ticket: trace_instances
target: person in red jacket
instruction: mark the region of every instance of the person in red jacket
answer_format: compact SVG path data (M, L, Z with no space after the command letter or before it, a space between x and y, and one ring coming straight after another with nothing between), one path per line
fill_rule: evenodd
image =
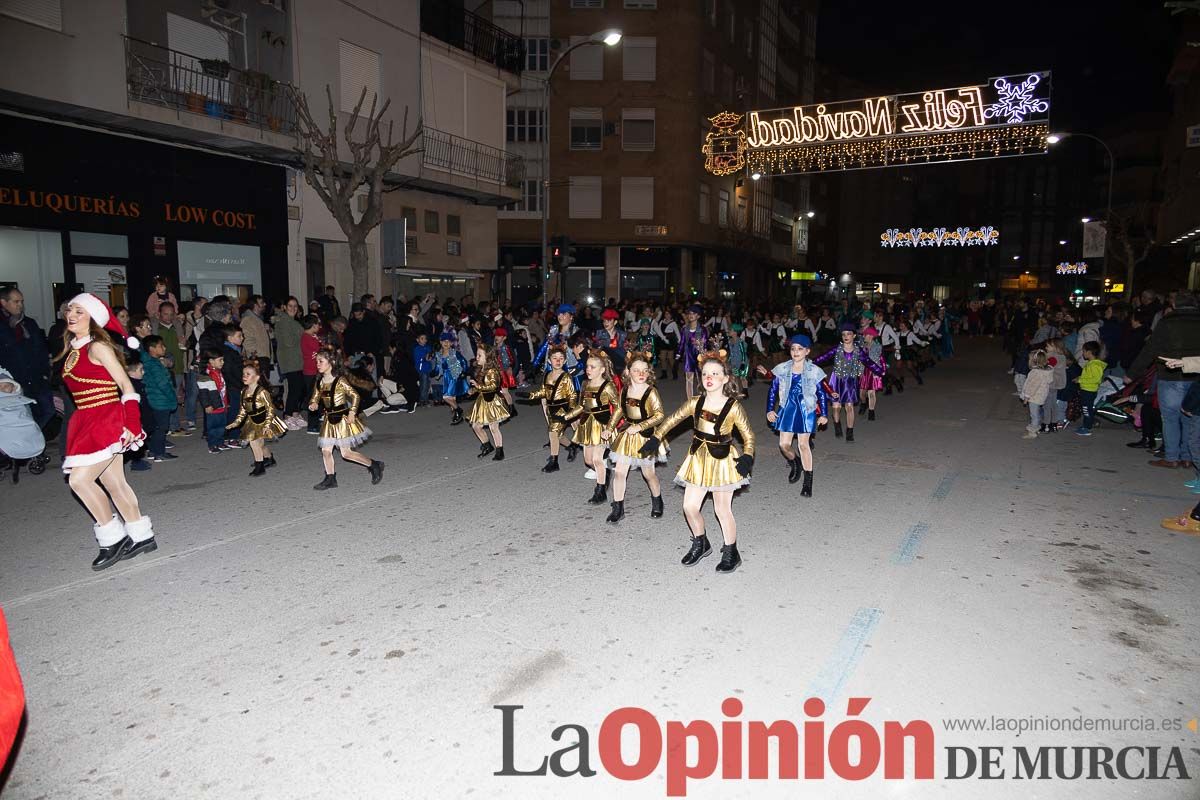
M135 392L122 361L121 349L108 333L118 334L121 343L135 349L140 346L136 338L129 338L109 306L97 296L85 292L72 299L67 308L62 377L76 408L68 424L63 471L69 475L69 486L95 520L93 529L100 550L91 567L100 571L119 561L158 549L150 518L142 515L137 497L124 475L122 453L140 448L146 437L141 424L140 396ZM114 514L113 503L120 515Z
M12 650L9 643L6 623L2 610L0 610L0 778L4 774L7 761L21 724L25 703L24 693L20 676Z
M316 356L323 346L320 336L321 324L320 318L313 313L301 318L300 323L303 330L300 343L302 362L302 372L304 383L304 398L311 397L317 378ZM319 415L309 411L308 416L307 433L315 435L319 433L320 423Z

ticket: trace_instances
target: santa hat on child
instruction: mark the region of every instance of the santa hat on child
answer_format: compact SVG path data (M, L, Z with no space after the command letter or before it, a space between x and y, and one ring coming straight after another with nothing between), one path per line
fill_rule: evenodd
M127 336L125 331L107 303L95 295L88 293L83 293L74 297L70 302L83 308L97 325L123 339L128 347L137 350L140 346L140 342L135 336Z

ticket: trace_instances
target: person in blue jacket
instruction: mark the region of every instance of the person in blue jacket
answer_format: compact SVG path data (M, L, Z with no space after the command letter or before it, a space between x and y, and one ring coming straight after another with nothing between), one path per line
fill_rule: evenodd
M803 476L802 496L811 497L813 481L813 457L809 439L818 427L827 423L829 397L825 371L807 359L813 343L807 335L797 334L789 340L790 359L775 366L771 371L772 381L767 400L767 418L779 435L779 447L789 465L789 483L795 483Z
M557 307L557 323L551 326L534 359L534 367L543 371L547 369L546 360L549 347L554 344L568 345L569 341L579 330L574 321L576 310L574 304L564 303ZM568 349L566 366L569 370L575 366L577 359L572 350Z
M463 412L458 403L458 399L467 395L470 391L469 380L469 368L466 359L453 347L458 338L453 332L445 331L439 337L440 350L433 356L433 372L441 376L443 399L452 410L451 425L457 425L463 421Z

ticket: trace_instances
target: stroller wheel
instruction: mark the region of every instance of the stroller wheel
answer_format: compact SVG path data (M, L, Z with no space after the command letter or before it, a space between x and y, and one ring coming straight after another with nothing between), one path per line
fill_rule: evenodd
M48 458L44 456L37 456L28 461L27 468L30 473L35 475L39 475L45 472L48 461Z

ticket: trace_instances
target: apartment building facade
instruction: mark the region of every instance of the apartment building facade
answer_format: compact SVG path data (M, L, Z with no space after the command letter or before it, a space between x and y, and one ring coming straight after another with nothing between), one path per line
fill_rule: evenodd
M773 0L495 0L495 21L525 39L527 56L521 91L509 100L506 130L508 148L524 157L528 169L520 201L500 212L500 262L512 265L511 287L514 303L540 296L545 272L540 249L542 207L549 208L549 236L566 235L576 242L576 265L549 280L547 295L574 298L657 298L698 294L710 297L763 296L806 262L809 199L807 178L752 181L748 173L718 178L704 171L701 148L716 113L809 102L813 92L816 3ZM624 35L617 46L589 45L571 51L552 77L548 118L542 100L545 76L563 50L598 32L615 29ZM541 161L547 118L550 132L548 194Z
M137 309L156 275L168 276L182 298L214 294L312 297L316 287L333 283L345 303L353 285L345 236L300 169L292 93L305 93L314 118L326 125L332 111L342 137L359 96L391 103L385 119L399 138L403 124L425 123L417 154L405 159L386 178L385 222L369 238L368 289L377 294L486 292L495 261L495 207L516 197L520 162L503 152L505 96L516 87L520 42L455 3L429 3L435 12L423 14L420 2L388 3L310 0L171 0L27 0L0 6L0 279L17 285L34 301L32 313L50 321L57 300L83 287ZM420 232L406 225L413 215L429 221Z

